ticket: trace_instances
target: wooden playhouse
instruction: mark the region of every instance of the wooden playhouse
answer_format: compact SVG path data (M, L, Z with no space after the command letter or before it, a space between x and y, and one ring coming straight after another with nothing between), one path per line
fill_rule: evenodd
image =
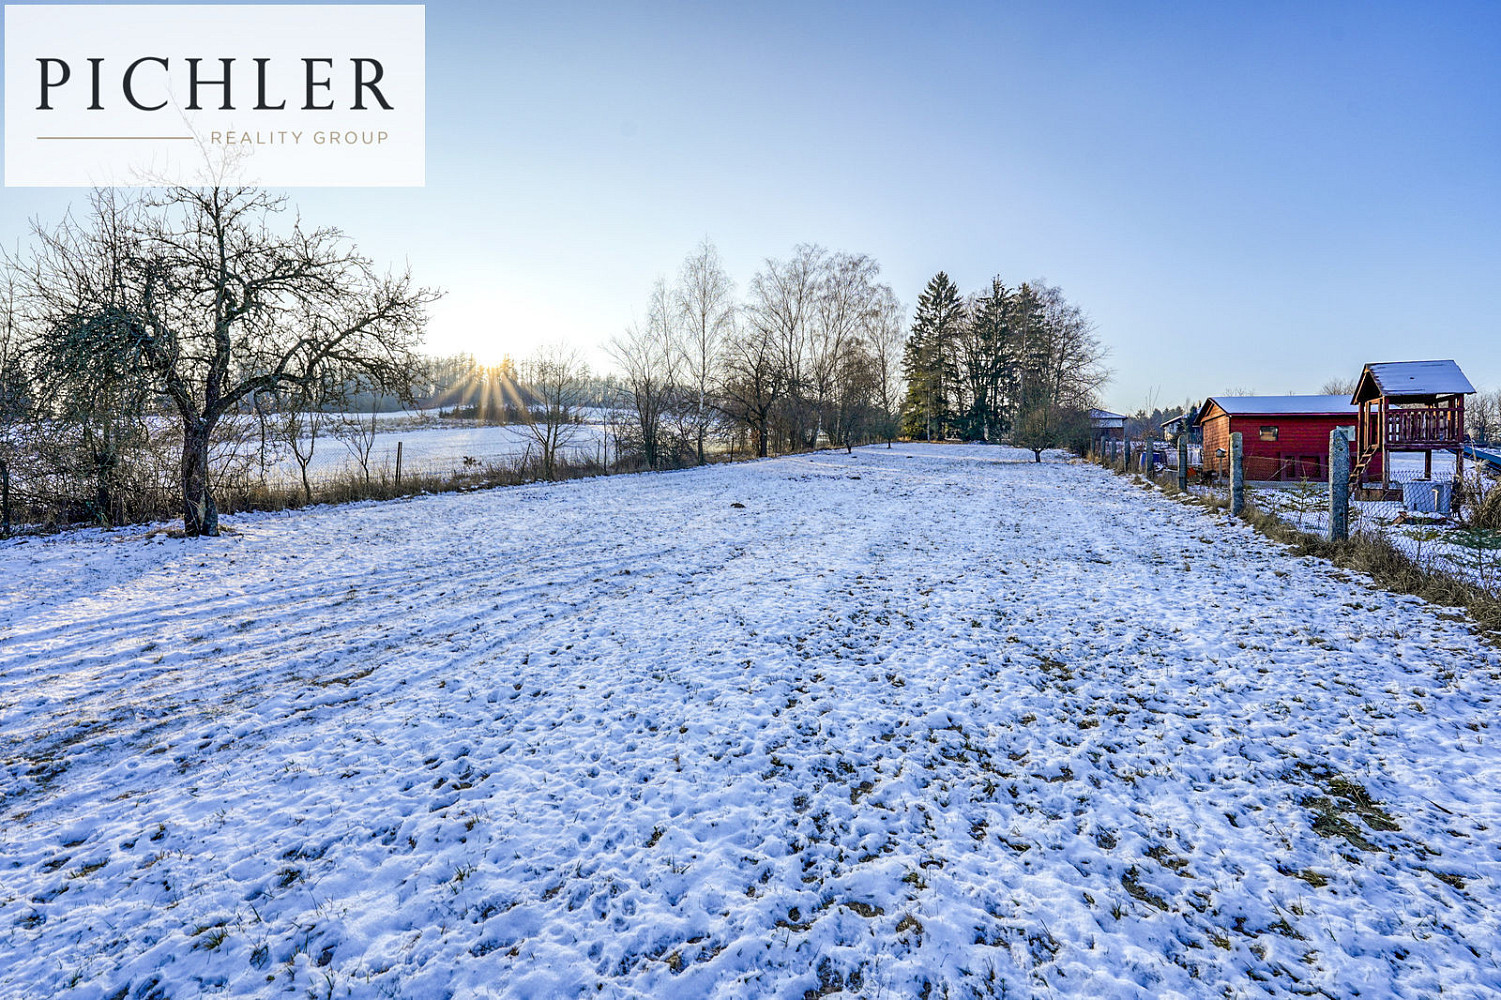
M1365 364L1351 401L1357 410L1355 450L1350 483L1363 499L1399 499L1391 478L1392 453L1423 453L1425 478L1432 479L1434 452L1455 454L1456 475L1463 473L1465 438L1465 397L1476 391L1454 360L1421 361Z

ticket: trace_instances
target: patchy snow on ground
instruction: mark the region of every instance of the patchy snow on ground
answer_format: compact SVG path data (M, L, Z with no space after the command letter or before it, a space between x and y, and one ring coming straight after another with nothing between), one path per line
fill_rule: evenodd
M1450 612L1368 588L1360 578L1284 552L1237 521L1185 507L1090 465L1047 462L997 447L922 445L230 519L235 535L195 543L127 529L0 545L0 996L707 997L904 996L1239 997L1484 997L1501 991L1501 759L1494 736L1501 658Z

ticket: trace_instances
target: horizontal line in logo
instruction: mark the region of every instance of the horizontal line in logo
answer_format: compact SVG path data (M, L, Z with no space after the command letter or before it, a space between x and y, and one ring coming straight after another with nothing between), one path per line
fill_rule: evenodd
M36 136L36 140L51 140L55 141L74 140L83 140L90 141L101 140L124 141L191 141L193 136Z

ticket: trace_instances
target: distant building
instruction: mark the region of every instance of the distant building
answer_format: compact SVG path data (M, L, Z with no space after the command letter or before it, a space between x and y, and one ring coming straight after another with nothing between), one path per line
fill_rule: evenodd
M1099 409L1091 409L1089 412L1092 442L1098 451L1102 441L1124 441L1127 420L1126 416Z
M1178 438L1186 435L1190 443L1198 443L1199 438L1197 418L1199 407L1194 407L1188 412L1165 420L1161 425L1162 435L1164 439L1171 443L1175 443Z
M1258 481L1328 480L1329 433L1337 427L1354 427L1360 411L1346 396L1233 396L1209 397L1201 408L1198 421L1202 434L1202 468L1228 475L1231 433L1241 432L1246 480Z

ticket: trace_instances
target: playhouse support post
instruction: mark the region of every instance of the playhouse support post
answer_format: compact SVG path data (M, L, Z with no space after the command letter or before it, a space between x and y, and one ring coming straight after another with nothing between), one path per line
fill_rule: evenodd
M1382 475L1382 482L1383 500L1386 492L1390 487L1390 455L1389 451L1390 439L1390 425L1387 400L1384 395L1380 401L1380 420L1379 439L1381 443Z
M1231 500L1230 513L1234 516L1240 516L1244 509L1244 491L1243 437L1241 432L1235 432L1230 435L1231 491Z
M1346 541L1348 537L1350 457L1349 442L1342 430L1336 428L1330 432L1329 473L1330 479L1328 540L1332 542Z

